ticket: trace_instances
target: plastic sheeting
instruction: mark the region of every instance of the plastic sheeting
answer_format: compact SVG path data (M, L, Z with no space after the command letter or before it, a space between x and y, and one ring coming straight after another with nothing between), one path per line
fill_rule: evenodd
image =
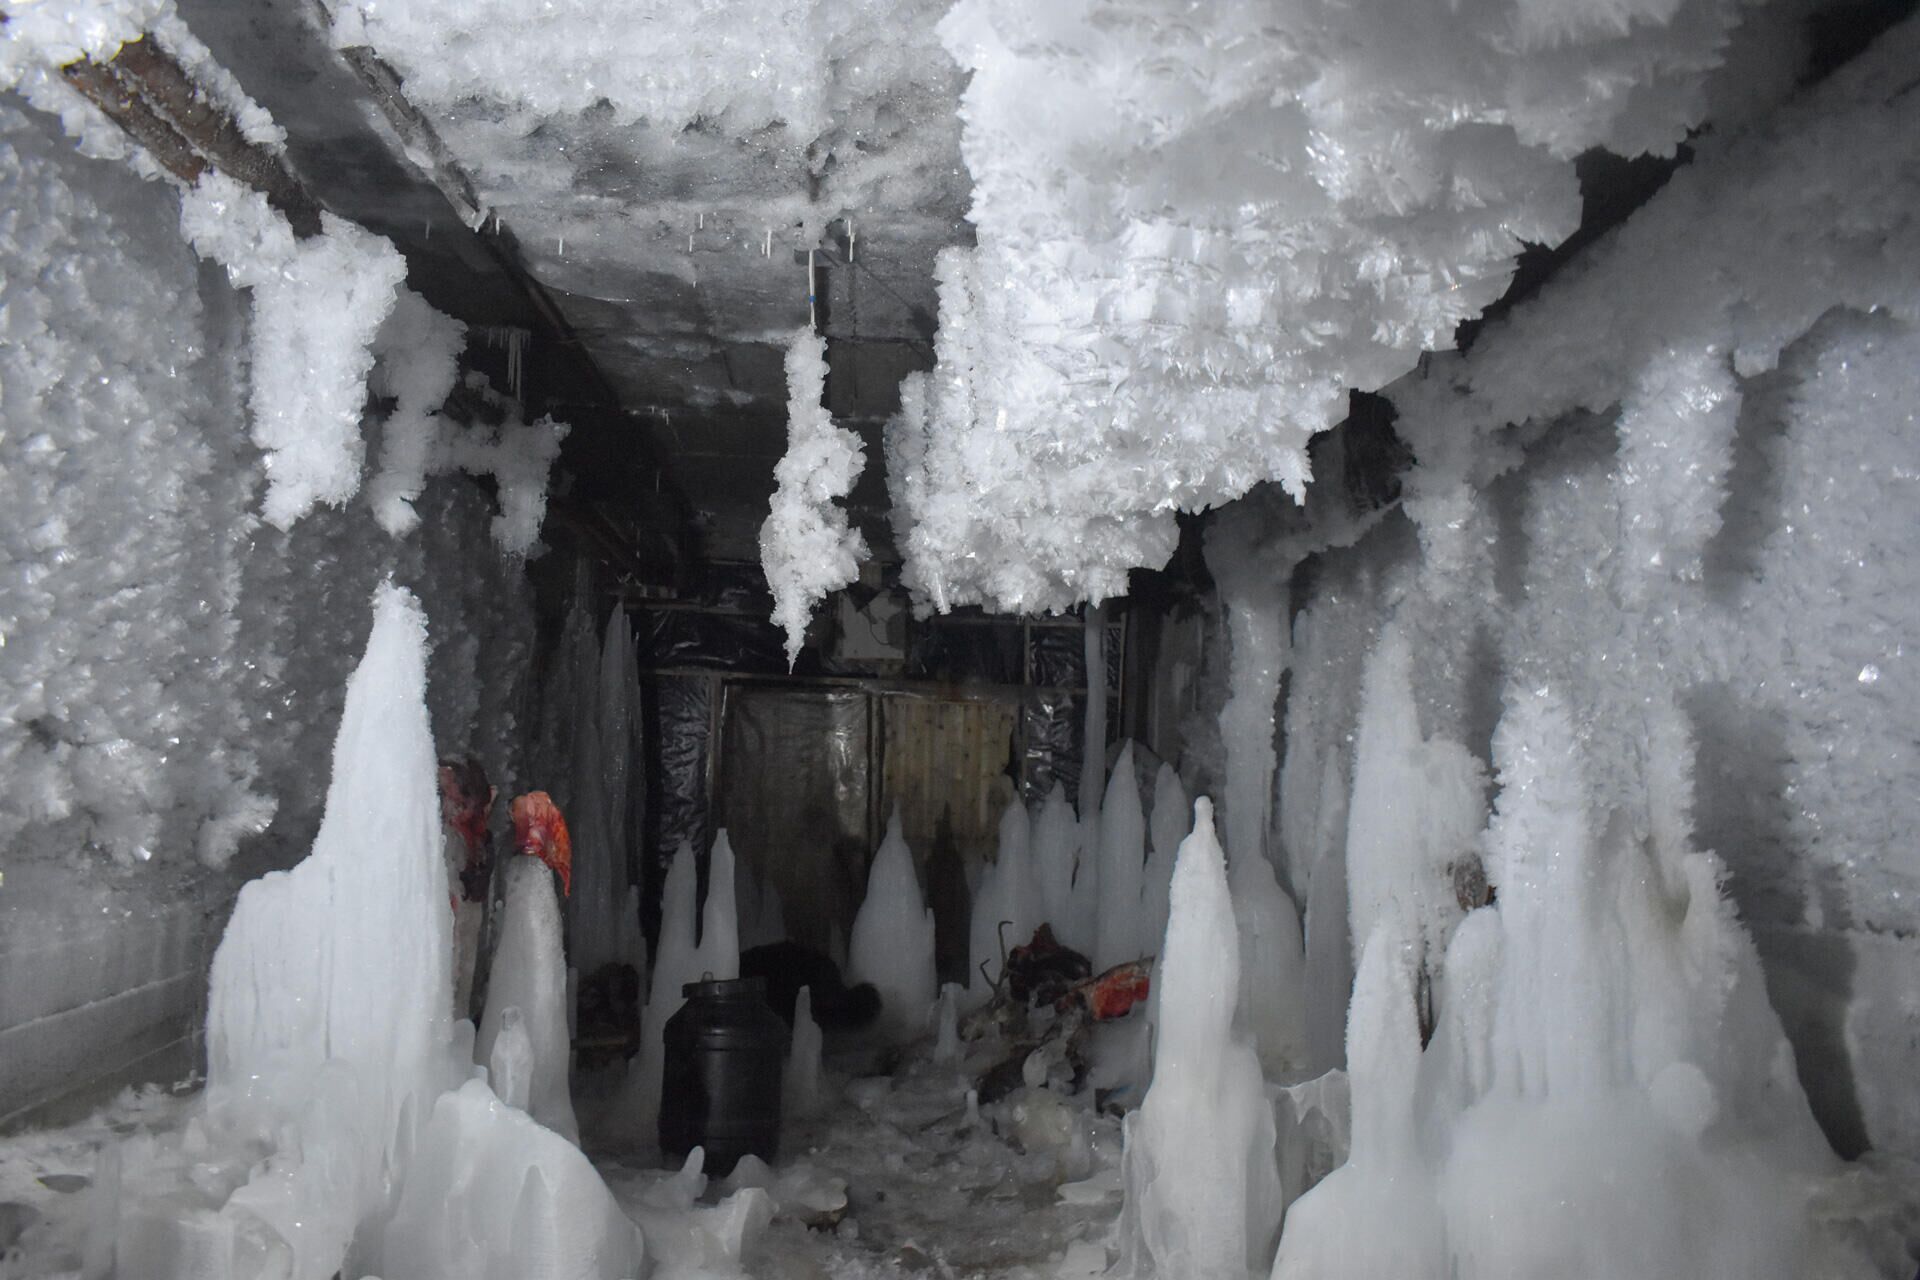
M731 684L725 687L716 809L736 852L762 885L773 884L781 895L790 937L827 951L836 924L844 941L863 893L870 845L872 739L869 696L864 689Z
M645 849L652 865L646 882L654 887L664 882L665 870L680 842L687 841L703 854L711 843L713 827L708 803L711 727L719 676L643 675L644 703L654 711L646 727L646 789L651 801ZM646 910L648 935L657 937L658 889L648 895Z

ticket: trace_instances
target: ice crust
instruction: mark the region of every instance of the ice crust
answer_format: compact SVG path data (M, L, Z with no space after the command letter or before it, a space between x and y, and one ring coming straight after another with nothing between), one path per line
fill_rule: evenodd
M1554 245L1576 226L1580 209L1570 158L1588 146L1667 153L1706 109L1708 84L1744 11L1734 0L1693 0L1602 9L1493 1L1417 14L1394 2L1272 10L1225 0L1201 5L1068 3L1039 10L1007 0L960 0L939 26L944 45L972 76L961 103L978 247L942 251L937 369L907 386L889 450L896 504L905 510L908 579L936 610L973 601L1015 613L1123 594L1128 566L1159 567L1174 548L1174 509L1199 509L1274 479L1299 496L1307 478L1306 439L1341 417L1349 387L1378 388L1404 372L1505 289L1521 240ZM1265 139L1258 164L1237 163L1252 135Z
M864 462L864 448L856 432L836 427L822 401L827 368L825 338L808 328L796 334L786 350L786 373L789 390L787 451L775 468L776 487L770 513L760 531L761 562L774 599L773 622L786 631L786 653L790 667L797 657L814 607L826 594L854 582L868 549L861 532L849 528L845 510L835 504L850 492Z

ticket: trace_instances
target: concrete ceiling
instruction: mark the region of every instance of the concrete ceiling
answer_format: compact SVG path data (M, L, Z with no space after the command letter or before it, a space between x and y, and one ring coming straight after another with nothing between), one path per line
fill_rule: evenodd
M868 102L802 150L779 128L741 139L696 124L670 133L594 110L528 120L475 102L433 112L402 103L444 148L437 166L416 132L402 138L394 110L322 35L317 0L179 0L186 22L289 134L289 161L323 205L390 238L408 258L411 285L441 309L473 325L529 330L524 400L575 424L563 460L577 498L644 505L636 490L678 488L708 557L752 558L786 433L785 343L809 320L807 250L814 252L820 328L829 336L829 407L868 440L868 466L849 506L878 553L890 555L878 427L894 411L903 374L930 367L937 305L931 268L940 248L972 240L964 212L969 186L958 151L957 73ZM504 372L504 347L476 331L473 357ZM469 202L488 214L476 229L458 206Z

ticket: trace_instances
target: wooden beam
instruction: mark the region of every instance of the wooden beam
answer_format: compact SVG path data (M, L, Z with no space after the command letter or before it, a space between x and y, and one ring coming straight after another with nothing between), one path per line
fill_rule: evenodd
M237 124L150 35L125 43L111 60L103 63L84 57L61 68L61 75L169 172L190 186L214 168L262 194L288 221L297 237L309 238L321 232L321 208L278 156L245 138Z

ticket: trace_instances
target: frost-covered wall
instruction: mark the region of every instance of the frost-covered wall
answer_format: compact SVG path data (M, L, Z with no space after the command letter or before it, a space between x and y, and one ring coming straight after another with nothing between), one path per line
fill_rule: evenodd
M488 537L493 503L469 480L435 478L416 503L422 527L402 540L381 531L364 499L315 511L284 531L259 518L265 473L247 423L249 302L182 240L178 198L117 162L81 158L52 119L0 98L0 394L0 762L0 968L0 1059L31 1068L0 1073L0 1117L180 1042L202 997L209 913L218 916L233 888L223 868L250 835L265 832L248 864L287 860L312 841L346 676L366 640L371 592L389 574L420 595L432 629L431 713L440 751L477 754L503 791L520 772L521 673L533 634L522 563L499 554Z
M1505 689L1546 690L1572 713L1598 815L1638 839L1673 840L1658 827L1693 795L1691 841L1725 861L1730 896L1753 936L1817 1118L1843 1155L1867 1146L1920 1155L1920 1114L1910 1084L1920 1066L1920 1018L1910 979L1920 961L1920 872L1912 842L1920 784L1920 670L1908 653L1920 612L1920 99L1910 88L1920 56L1920 24L1909 21L1815 93L1746 134L1704 142L1699 160L1571 273L1484 334L1472 351L1389 388L1417 459L1405 505L1354 546L1317 557L1305 608L1296 620L1278 813L1293 884L1346 894L1319 870L1353 851L1354 758L1365 665L1388 620L1408 646L1421 732L1463 744L1485 763ZM1346 977L1328 961L1308 981L1336 988Z

